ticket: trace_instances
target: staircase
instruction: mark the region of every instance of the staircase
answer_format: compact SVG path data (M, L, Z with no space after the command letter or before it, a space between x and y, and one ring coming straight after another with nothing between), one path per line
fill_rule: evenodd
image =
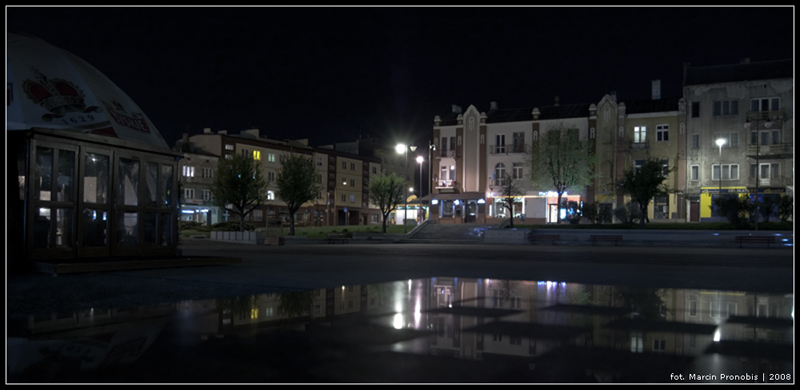
M435 224L427 223L417 230L410 233L408 237L400 241L406 243L478 243L483 241L483 230L490 228L496 228L496 225L474 224Z

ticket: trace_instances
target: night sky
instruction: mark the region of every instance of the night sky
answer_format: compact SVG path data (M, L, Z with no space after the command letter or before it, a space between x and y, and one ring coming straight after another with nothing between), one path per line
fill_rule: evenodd
M683 62L698 66L732 64L749 57L752 62L794 58L794 7L672 8L603 7L519 8L364 8L354 7L252 8L246 7L90 8L6 7L7 32L30 34L78 55L109 77L141 107L171 146L183 132L200 133L204 127L232 132L255 127L272 139L309 138L313 145L350 141L362 136L381 136L392 140L428 144L435 115L447 116L452 104L488 111L490 102L497 101L501 109L552 105L556 95L562 104L598 102L604 94L616 90L619 101L650 98L651 80L661 79L663 97L680 96Z

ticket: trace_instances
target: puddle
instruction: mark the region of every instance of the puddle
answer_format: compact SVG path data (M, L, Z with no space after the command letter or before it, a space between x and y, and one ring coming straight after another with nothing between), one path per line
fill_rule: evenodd
M373 382L495 383L502 382L561 383L793 382L793 295L694 289L648 289L617 286L580 284L558 281L532 281L441 277L368 285L346 286L286 294L266 294L228 299L184 301L152 307L89 309L67 315L29 317L26 324L10 327L7 340L8 382L89 383L300 383Z

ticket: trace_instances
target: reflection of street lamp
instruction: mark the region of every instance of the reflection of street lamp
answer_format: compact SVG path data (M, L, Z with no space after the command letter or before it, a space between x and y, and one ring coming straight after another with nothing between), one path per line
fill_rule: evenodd
M756 172L755 183L756 187L755 196L755 210L756 214L755 219L755 230L758 230L759 208L759 190L760 180L759 176L760 172L759 158L761 138L759 132L759 126L762 122L765 128L771 128L772 123L768 117L765 121L757 120L756 121L755 139L751 136L751 142L755 140L756 148L756 154L755 158L756 162ZM751 125L749 117L744 125L745 129L750 129Z
M420 205L420 211L422 207L422 205L421 200L420 200L422 192L422 163L424 162L424 158L421 156L417 156L416 160L419 164L420 170L420 185L419 189L420 193L418 196L418 200Z
M722 173L721 154L721 150L726 141L724 138L721 138L716 140L716 144L718 145L720 153L719 174L719 196L723 195L722 194L721 189L722 191Z
M408 232L407 231L407 223L406 223L408 207L408 193L405 198L405 206L403 222L404 226L404 233ZM410 187L409 189L409 193L413 193L413 187Z

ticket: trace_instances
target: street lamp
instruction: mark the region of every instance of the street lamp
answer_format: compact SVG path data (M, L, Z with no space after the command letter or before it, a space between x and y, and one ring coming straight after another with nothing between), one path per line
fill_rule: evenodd
M720 153L719 174L719 196L723 195L722 194L721 189L722 191L722 172L721 155L721 151L722 147L726 142L725 138L721 138L716 140L716 144L718 145Z
M407 146L402 143L396 145L396 152L400 154L404 154L404 160L403 164L404 170L404 175L408 178L408 168L407 170L408 162L407 157L409 148L413 153L417 147L413 145ZM407 212L407 195L406 198L406 208L404 212L403 225L404 223L404 232L405 232Z
M417 156L416 160L419 164L420 170L420 179L419 177L420 185L419 189L420 193L418 199L420 210L422 210L422 201L420 200L422 192L422 163L424 162L424 158L421 156ZM423 218L419 219L422 220L422 219Z
M759 190L760 180L759 176L760 172L759 158L761 139L759 132L760 124L763 124L766 129L771 128L772 123L768 117L767 119L763 121L756 119L755 124L756 124L755 137L751 136L751 142L755 141L756 147L756 153L755 157L756 163L756 171L755 184L756 188L755 195L755 210L756 214L755 219L755 230L758 231L759 207ZM749 130L751 126L750 118L749 117L744 125L745 129Z

